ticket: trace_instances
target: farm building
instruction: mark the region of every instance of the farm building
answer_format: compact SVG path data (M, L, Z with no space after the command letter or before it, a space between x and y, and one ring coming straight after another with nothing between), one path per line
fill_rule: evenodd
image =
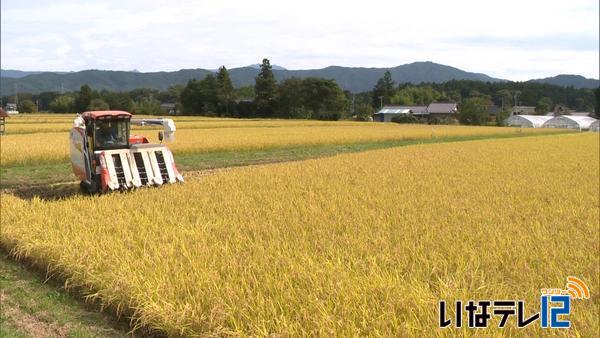
M423 115L427 115L428 113L428 107L426 106L395 106L395 108L400 109L408 109L414 115L418 116Z
M531 114L535 114L535 106L514 106L512 110L512 114L514 115L518 115L522 114L526 115Z
M525 128L541 128L544 123L552 119L551 116L527 115L513 115L505 120L505 124L508 126L518 127Z
M412 110L401 107L393 106L385 106L385 107L381 109L381 110L374 114L373 120L379 122L391 122L392 120L395 116L406 115L411 113L411 111Z
M393 117L402 115L403 114L410 114L419 118L426 118L430 116L446 117L455 115L458 111L458 105L455 103L432 103L428 106L386 106L373 115L373 120L379 122L390 122Z
M455 103L431 103L428 107L426 112L430 115L453 115L458 112L458 105Z
M590 125L589 129L590 131L599 132L600 130L600 120L596 120Z
M591 117L585 116L577 116L563 115L552 118L544 123L543 128L563 128L567 129L588 130L590 129L590 125L597 120Z

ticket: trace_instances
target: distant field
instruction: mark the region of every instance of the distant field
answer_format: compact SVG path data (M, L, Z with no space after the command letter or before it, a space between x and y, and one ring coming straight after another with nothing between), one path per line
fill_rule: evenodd
M250 120L179 117L176 123L177 129L175 142L169 145L176 155L184 153L204 153L220 151L238 151L301 146L348 144L362 142L381 142L397 140L424 140L471 136L517 135L564 132L564 130L504 128L492 127L410 125L400 125L393 123L377 123L342 121L336 122L297 120ZM7 135L3 136L0 154L3 166L67 162L69 149L68 131L72 123L73 115L69 116L43 114L43 115L11 117L7 128ZM148 136L156 141L156 128L152 129L134 128L133 132ZM52 124L48 121L60 121Z
M437 328L438 300L525 299L528 315L538 309L540 287L563 287L568 274L583 277L592 291L592 299L572 301L571 330L551 333L596 337L599 328L598 267L600 151L598 134L579 133L575 134L411 146L335 156L329 158L227 170L174 186L92 197L80 196L58 201L26 200L2 193L1 245L14 254L65 278L67 285L80 287L92 298L133 315L138 325L147 325L173 335L257 335L280 334L294 336L430 336L440 334L474 334L467 328L442 331ZM431 133L488 132L488 128L409 126L382 125L374 134L349 129L343 140L365 137L432 137ZM197 134L196 145L173 145L178 150L249 144L254 147L276 144L255 141L253 128L235 130L243 141L228 142L235 132L222 128L230 134L180 133L179 140ZM273 142L301 142L301 134L311 142L339 142L329 128L314 135L298 127L289 127L291 138L276 133ZM476 334L543 335L539 323L518 331L513 317L503 332L492 327ZM516 132L507 128L492 128L496 131Z

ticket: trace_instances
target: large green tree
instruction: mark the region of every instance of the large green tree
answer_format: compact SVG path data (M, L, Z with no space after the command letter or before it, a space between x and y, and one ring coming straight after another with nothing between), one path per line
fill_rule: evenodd
M334 80L310 77L302 80L302 94L305 108L310 112L310 117L314 119L329 120L337 120L346 117L348 109L348 102L343 92Z
M257 113L261 116L270 117L275 114L277 86L277 81L276 81L272 71L272 67L269 60L265 58L262 62L260 71L255 80L255 99L254 101Z
M537 114L541 114L539 115L545 114L551 111L553 107L553 103L551 99L548 97L543 97L537 102L535 110Z
M20 113L30 113L37 112L37 107L35 103L31 100L27 99L25 100L19 101L18 108L17 108Z
M98 98L96 99L92 99L86 110L90 111L94 111L109 110L110 108L108 103L102 99Z
M283 81L279 86L278 91L278 112L277 116L283 118L309 118L311 117L304 105L304 98L301 94L303 89L303 80L299 78L293 77Z
M373 89L372 102L373 106L379 108L383 105L389 104L393 95L395 94L395 88L396 84L393 80L390 72L386 71L383 76L383 77L378 80L377 83Z
M89 85L85 84L81 86L79 91L76 96L74 106L75 104L75 110L79 113L86 111L88 106L89 106L93 98L93 93L92 89Z
M182 91L181 96L181 102L184 113L194 115L201 115L212 116L216 115L216 109L218 104L217 93L217 82L214 75L209 74L202 80L190 80L187 85Z
M489 114L488 109L492 104L487 98L483 97L475 97L464 100L459 109L459 120L462 124L475 125L483 125L487 123L489 118Z
M216 84L217 106L217 114L220 116L231 116L233 112L234 96L234 90L230 76L225 66L220 67L216 77Z
M72 113L75 109L75 100L72 96L68 95L62 95L55 98L49 105L50 111L57 113Z

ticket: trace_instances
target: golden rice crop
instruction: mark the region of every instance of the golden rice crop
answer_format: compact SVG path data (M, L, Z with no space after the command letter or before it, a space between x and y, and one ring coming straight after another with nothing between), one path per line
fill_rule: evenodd
M348 121L327 121L305 120L251 120L229 119L218 119L210 120L206 118L202 119L189 118L189 119L176 120L176 125L177 129L199 129L222 128L234 128L263 127L267 128L286 127L337 126L365 126L366 124L362 122ZM30 122L30 120L12 121L8 122L6 128L6 134L10 135L15 134L25 134L49 132L68 132L73 126L73 117L69 120L58 120L39 122ZM147 130L160 130L160 127L139 127L134 125L133 128L140 132Z
M565 131L544 129L527 129L487 127L411 125L400 125L392 123L355 123L348 125L343 122L329 122L325 125L310 125L311 121L291 122L291 126L286 126L285 121L276 121L282 125L278 128L251 127L194 129L180 129L175 133L176 141L168 145L176 154L239 150L252 150L282 147L354 143L361 142L375 142L412 139L423 140L446 137L498 135L561 132ZM9 165L49 162L68 162L69 146L68 131L58 133L45 133L6 135L1 138L0 156L4 166ZM147 135L156 141L155 131L135 129L134 134ZM309 126L299 126L292 123L303 123Z
M63 275L67 284L80 286L93 298L120 309L132 308L138 324L158 328L171 335L227 335L355 336L369 335L402 336L521 334L536 336L547 334L537 323L524 329L516 329L514 316L503 331L492 327L484 330L437 329L438 300L525 299L527 315L539 309L539 288L564 286L568 274L582 278L591 289L592 299L573 301L570 330L553 330L554 334L595 336L600 328L598 298L599 178L599 135L586 133L402 147L305 161L229 170L180 185L98 197L78 197L60 201L24 200L8 195L2 195L1 244L15 254Z

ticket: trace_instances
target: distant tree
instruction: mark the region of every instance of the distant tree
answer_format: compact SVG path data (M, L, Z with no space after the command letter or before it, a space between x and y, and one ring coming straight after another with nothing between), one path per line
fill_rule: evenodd
M217 114L220 116L229 116L233 113L234 95L234 91L232 83L228 72L224 65L219 68L216 79L217 110Z
M312 119L335 120L346 117L349 106L349 102L346 95L337 84L335 81L318 78L292 78L284 80L279 86L278 95L278 114L275 116L286 118L303 118Z
M301 94L303 97L303 104L305 108L310 113L310 118L324 120L338 120L347 116L348 101L338 84L333 80L318 78L306 78L302 80L302 87Z
M202 80L190 80L186 86L182 91L181 96L181 103L184 113L195 115L204 115L211 116L216 115L216 109L218 101L217 98L217 86L215 77L209 74Z
M358 120L363 121L367 121L371 119L375 111L372 106L372 105L364 103L359 103L356 107L355 112L357 121Z
M75 100L72 96L66 95L62 95L57 97L49 104L50 111L57 113L70 113L74 112L75 108Z
M18 107L17 108L20 113L30 113L37 112L37 108L36 104L32 101L27 99L28 100L25 100L19 101Z
M129 93L130 98L134 101L139 103L142 99L147 98L156 99L160 96L160 92L158 90L149 88L136 88L138 89L131 90Z
M390 102L391 104L400 105L415 105L415 103L410 89L408 89L404 88L399 90L390 98Z
M234 88L234 97L238 99L251 99L253 100L255 96L254 86L249 85L251 86L244 86L236 88Z
M512 109L513 103L513 96L509 90L507 89L501 89L495 93L495 96L497 104L502 108L506 110L510 110L511 107Z
M406 105L428 105L433 102L436 102L441 99L443 95L438 91L434 89L430 86L421 86L403 85L394 95L391 99L391 104Z
M188 81L187 85L184 88L181 93L180 99L182 107L184 114L196 115L200 115L201 98L199 97L200 85L200 80L193 79Z
M173 85L168 87L166 91L162 91L157 94L155 98L162 102L163 103L176 103L179 101L181 93L185 86L181 85Z
M302 95L303 85L303 80L297 77L293 77L283 81L278 87L278 107L276 116L283 118L309 118L311 117L304 105L304 95Z
M91 111L96 111L109 110L110 108L107 102L106 102L102 99L98 98L96 99L92 99L86 110Z
M86 84L85 84L81 86L79 91L76 96L75 101L75 108L76 112L80 113L85 111L90 104L92 99L93 92L90 86Z
M133 111L134 103L130 96L128 92L114 92L102 91L100 94L100 98L106 102L111 110L120 110L129 112Z
M505 120L511 116L511 114L510 110L505 109L497 113L496 118L496 125L501 126L505 125Z
M548 97L542 97L537 103L535 109L537 114L543 115L551 111L553 107L552 108L553 103L551 99Z
M492 104L488 99L479 97L475 97L464 100L461 105L459 111L459 120L462 124L475 125L482 125L487 123L489 116L488 107L492 105Z
M37 97L37 102L39 111L46 111L50 109L50 104L54 99L60 95L58 92L41 92Z
M269 59L264 58L262 62L260 72L255 78L255 84L254 88L255 92L255 98L254 102L258 114L265 117L269 117L273 116L275 112L277 84L273 74Z
M144 98L134 104L133 111L135 114L142 115L162 115L161 103L157 99L149 98Z
M600 87L594 90L595 106L595 117L598 118L600 117Z
M373 89L372 103L374 107L380 108L382 104L384 105L389 104L391 99L395 92L395 83L393 80L390 72L386 71L383 77L379 79L377 83Z

